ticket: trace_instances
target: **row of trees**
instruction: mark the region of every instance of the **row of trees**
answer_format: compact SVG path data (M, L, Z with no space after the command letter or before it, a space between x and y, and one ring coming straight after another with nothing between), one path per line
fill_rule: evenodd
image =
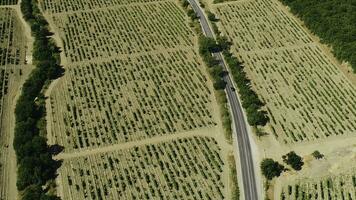
M45 136L45 127L38 125L44 120L45 114L45 99L43 93L44 86L50 82L50 80L57 78L62 75L63 71L59 64L59 50L50 38L51 34L48 28L48 24L42 15L39 9L37 0L22 0L21 5L21 10L26 21L30 24L32 33L35 39L33 53L33 62L36 66L23 86L22 93L17 103L15 111L16 121L14 143L14 148L16 152L18 167L18 173L17 186L20 191L23 191L22 199L29 200L55 200L60 199L53 195L49 195L43 187L48 181L55 178L57 169L61 163L52 159L52 155L50 148L47 144Z
M324 1L316 0L281 0L282 2L290 7L292 12L302 19L305 22L306 26L321 38L323 42L329 44L333 47L333 51L336 57L340 60L347 61L352 65L354 72L356 71L356 22L355 24L356 16L356 5L355 1L345 0L322 0Z
M222 51L226 62L227 63L232 74L232 76L239 90L239 94L242 101L242 105L245 110L247 114L247 118L248 122L251 126L258 126L256 125L265 126L269 119L266 112L261 109L264 105L257 95L251 87L251 83L247 76L246 72L244 71L242 63L238 61L238 59L230 52L230 48L232 44L226 37L218 36L216 41L209 41L210 47L213 48L209 50L212 52L217 51ZM216 23L218 20L214 14L210 12L207 12L208 19L210 20L214 28L214 32L221 33L217 29ZM214 65L213 61L208 60ZM214 47L214 42L216 43Z

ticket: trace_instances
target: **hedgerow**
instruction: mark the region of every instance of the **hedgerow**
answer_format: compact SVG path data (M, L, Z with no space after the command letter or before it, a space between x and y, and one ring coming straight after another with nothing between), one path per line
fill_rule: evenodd
M61 163L52 159L52 155L46 141L45 135L39 133L45 133L45 127L39 127L38 122L45 117L45 110L43 90L45 85L62 74L63 71L59 64L59 49L50 38L51 34L48 28L48 24L40 12L36 0L23 0L21 3L21 8L25 19L31 27L32 34L35 39L33 53L33 62L36 66L23 86L21 95L17 103L15 111L16 121L14 143L14 148L17 156L18 170L17 186L20 191L23 191L23 199L60 199L53 195L46 194L47 191L42 188L48 180L53 179L56 174L56 170Z

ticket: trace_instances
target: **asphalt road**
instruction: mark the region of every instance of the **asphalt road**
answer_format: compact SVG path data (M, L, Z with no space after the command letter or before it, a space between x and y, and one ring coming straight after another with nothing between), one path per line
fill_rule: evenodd
M225 82L227 83L226 87L226 91L231 108L232 112L232 115L235 127L235 131L237 135L239 158L240 156L240 162L242 173L243 187L245 200L258 200L257 188L256 183L253 160L250 143L248 135L247 126L244 117L241 105L238 98L236 92L231 88L234 88L232 81L228 73L224 78ZM188 0L191 5L199 18L204 34L208 37L214 37L213 31L210 27L207 19L203 12L202 8L197 4L197 0ZM219 60L221 66L227 71L228 70L223 60L221 53L213 53L214 57Z

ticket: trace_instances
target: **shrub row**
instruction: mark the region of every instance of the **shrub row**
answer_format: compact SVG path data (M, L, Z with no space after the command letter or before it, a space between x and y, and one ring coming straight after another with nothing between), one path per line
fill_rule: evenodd
M55 178L56 171L61 163L52 159L50 148L47 144L45 127L38 125L44 120L45 114L45 107L43 91L44 86L49 83L52 79L59 77L63 73L63 69L59 66L59 50L50 38L51 34L48 28L48 24L42 15L39 9L37 0L22 0L21 5L21 10L25 19L29 24L31 28L32 34L35 39L33 47L33 62L36 67L31 73L29 77L23 85L22 92L17 103L15 111L16 121L14 143L14 147L17 157L18 169L17 188L23 192L22 199L29 200L55 200L60 198L53 195L46 194L47 192L43 187L48 181Z

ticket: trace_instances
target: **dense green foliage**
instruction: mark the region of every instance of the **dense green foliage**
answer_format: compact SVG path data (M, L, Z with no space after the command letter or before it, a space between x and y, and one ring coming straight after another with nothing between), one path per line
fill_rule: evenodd
M54 197L46 194L41 186L45 185L47 181L55 177L56 170L59 166L60 162L53 160L44 136L38 134L45 131L40 129L37 125L39 121L45 117L45 113L44 98L42 93L43 87L50 80L56 78L62 74L62 70L59 64L58 53L58 49L49 37L51 34L48 29L48 24L39 11L36 0L22 0L21 5L21 9L27 22L30 24L32 33L35 38L33 53L33 59L36 67L32 72L30 76L23 86L22 93L17 103L15 111L16 121L14 143L18 164L18 175L17 186L19 190L24 190L23 199L29 200L48 199L57 199Z
M292 12L303 20L308 28L320 37L323 43L330 44L333 48L333 52L338 59L349 62L352 66L354 71L356 71L356 1L348 0L281 0L282 2L290 7Z
M302 160L302 158L293 151L292 151L288 153L287 154L282 156L284 162L289 165L295 170L301 170L304 163Z
M25 191L24 196L23 194L22 200L56 200L60 200L60 198L56 196L52 195L46 195L44 190L38 185L31 185L33 186L29 186Z
M268 180L272 180L274 177L278 177L283 172L284 168L285 167L272 159L269 158L265 158L261 163L261 169L262 173Z
M226 87L226 83L223 79L224 72L222 67L220 66L219 65L219 61L214 58L212 54L221 50L221 48L219 44L215 41L215 39L204 36L200 36L199 41L199 52L205 62L209 68L208 70L213 80L213 85L216 90L222 90Z

